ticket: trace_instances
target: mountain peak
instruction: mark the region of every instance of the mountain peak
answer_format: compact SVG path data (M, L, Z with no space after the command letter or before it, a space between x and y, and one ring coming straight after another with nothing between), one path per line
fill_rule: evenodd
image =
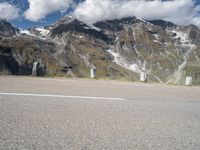
M13 26L5 19L0 19L0 34L7 36L10 36L16 34L19 30Z
M173 27L177 26L177 25L171 22L162 20L153 20L151 21L147 21L153 24L154 25L156 25L162 27L162 28Z

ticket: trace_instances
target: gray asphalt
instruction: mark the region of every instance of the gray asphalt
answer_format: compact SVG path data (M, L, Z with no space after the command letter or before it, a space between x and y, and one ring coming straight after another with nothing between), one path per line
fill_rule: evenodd
M5 150L20 150L24 149L31 150L51 150L56 149L60 150L64 149L69 150L155 150L200 150L200 87L187 87L171 86L155 84L149 84L135 83L120 81L91 80L81 79L58 79L19 77L0 76L0 149ZM109 99L93 98L95 97L104 97ZM19 95L21 94L31 94L29 95Z

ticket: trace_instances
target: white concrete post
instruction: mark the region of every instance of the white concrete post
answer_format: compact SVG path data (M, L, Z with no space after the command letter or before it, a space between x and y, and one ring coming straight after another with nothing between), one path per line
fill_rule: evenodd
M188 86L192 86L192 79L193 81L192 77L188 76L189 77L186 77L185 85Z
M93 64L91 65L90 66L90 78L95 78L96 76L97 69Z
M147 74L145 72L141 72L140 75L140 81L145 82L147 82Z
M37 76L37 72L38 62L34 62L33 65L32 72L32 76Z
M91 78L95 78L95 73L93 68L91 69L90 70L90 76Z

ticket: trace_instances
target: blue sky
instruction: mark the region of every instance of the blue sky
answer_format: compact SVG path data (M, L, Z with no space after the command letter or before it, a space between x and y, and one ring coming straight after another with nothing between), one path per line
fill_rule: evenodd
M43 26L51 24L68 14L71 13L78 19L84 22L89 23L94 23L98 21L109 19L118 19L124 17L132 16L136 16L141 18L153 20L154 19L161 19L174 22L175 23L183 25L187 24L194 24L200 27L200 0L192 1L194 0L173 0L162 2L148 2L132 0L57 0L55 4L55 0L0 0L0 17L6 18L13 24L18 27L23 28L29 28L33 26Z
M23 29L29 28L35 26L45 26L53 23L58 20L62 18L66 15L71 11L73 10L70 8L65 11L67 12L62 13L58 11L59 12L54 12L46 16L45 19L42 19L35 22L36 21L31 21L26 19L22 16L19 16L18 18L8 21L10 22L14 25ZM0 2L6 2L10 3L14 5L21 10L20 11L21 14L29 8L29 5L28 0L0 0ZM77 3L81 0L75 0L76 4Z

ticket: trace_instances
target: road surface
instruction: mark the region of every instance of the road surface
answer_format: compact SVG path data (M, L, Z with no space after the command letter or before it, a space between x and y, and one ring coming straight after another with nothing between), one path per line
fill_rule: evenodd
M155 84L147 84L117 81L94 80L80 79L58 79L0 76L0 149L5 150L20 150L24 149L31 150L60 150L64 149L69 150L152 150L158 149L169 150L200 150L200 87L187 87L171 86Z

